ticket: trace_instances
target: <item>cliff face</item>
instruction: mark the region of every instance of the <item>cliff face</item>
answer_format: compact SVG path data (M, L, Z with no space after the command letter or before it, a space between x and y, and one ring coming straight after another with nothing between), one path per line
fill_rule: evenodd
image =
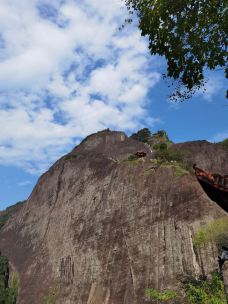
M109 304L150 303L145 296L145 289L149 287L160 289L167 288L176 289L181 275L188 273L196 274L207 273L217 267L217 250L211 246L198 253L193 250L192 236L195 230L210 219L225 215L224 211L207 197L192 173L176 176L174 168L165 166L154 166L150 160L152 154L148 146L126 137L124 133L118 132L103 131L89 137L69 154L59 160L41 177L24 207L3 228L0 235L0 248L4 254L8 256L14 269L20 274L20 285L19 304L41 304L43 297L54 290L58 299L57 303L72 304ZM200 167L223 174L228 172L228 152L218 146L204 142L177 144L180 149L189 150L188 163L196 162ZM131 154L138 151L148 152L145 160L131 161L124 161Z

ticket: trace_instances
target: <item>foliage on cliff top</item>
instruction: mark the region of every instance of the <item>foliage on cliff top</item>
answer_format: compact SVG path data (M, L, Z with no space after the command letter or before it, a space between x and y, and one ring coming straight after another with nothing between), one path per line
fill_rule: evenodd
M159 130L155 133L152 134L150 130L148 128L145 128L141 129L135 133L134 133L129 137L142 142L147 143L153 148L158 149L160 145L161 144L165 144L168 146L172 143L169 138L167 132L163 130Z
M174 169L175 176L181 176L187 174L191 172L191 168L189 166L185 161L185 156L188 154L185 151L174 148L172 145L168 147L165 143L161 143L157 148L154 155L155 158L158 162L159 163L164 166L172 166Z
M228 216L222 218L214 220L206 224L199 229L196 233L193 238L193 243L195 247L200 247L208 243L213 242L220 248L222 246L228 246Z
M145 128L141 129L137 132L132 134L130 137L131 138L145 143L148 142L149 138L150 140L151 134L151 133L149 129L148 128Z

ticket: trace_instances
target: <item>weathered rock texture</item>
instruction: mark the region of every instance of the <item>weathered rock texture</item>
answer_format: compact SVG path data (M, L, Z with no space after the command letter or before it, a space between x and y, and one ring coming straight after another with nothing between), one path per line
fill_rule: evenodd
M89 137L70 153L59 160L41 177L24 207L8 223L3 229L0 236L0 249L10 260L20 277L20 285L19 304L41 304L44 296L54 288L58 294L58 304L131 304L151 303L145 296L145 289L149 287L160 289L177 289L180 277L187 273L197 274L206 273L217 267L217 250L212 246L195 253L193 248L192 235L201 225L213 218L226 215L224 211L208 198L194 176L190 174L176 177L172 168L161 167L155 168L149 159L152 157L150 149L144 144L128 138L121 132L103 131ZM223 174L228 172L228 152L218 146L204 142L194 142L177 145L178 148L190 151L188 163L197 163L200 167ZM123 162L129 155L138 151L147 151L147 159L136 162Z

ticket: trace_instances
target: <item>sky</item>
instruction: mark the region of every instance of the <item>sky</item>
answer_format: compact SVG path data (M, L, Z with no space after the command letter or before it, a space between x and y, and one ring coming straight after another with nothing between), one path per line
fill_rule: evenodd
M162 129L166 130L173 141L178 142L202 139L210 141L220 141L228 137L228 104L225 98L225 81L221 72L207 73L206 92L200 91L192 98L182 103L173 103L167 98L170 93L169 81L161 78L166 69L165 61L157 56L150 56L147 37L141 37L136 21L120 30L128 14L124 6L124 1L118 0L0 0L0 210L18 201L26 199L31 192L39 176L47 170L58 158L72 150L87 135L106 128L125 131L128 135L146 126L153 132Z

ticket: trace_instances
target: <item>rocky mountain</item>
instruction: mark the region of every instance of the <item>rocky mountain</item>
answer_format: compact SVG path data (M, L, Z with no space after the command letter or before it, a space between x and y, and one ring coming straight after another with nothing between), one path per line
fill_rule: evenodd
M40 304L45 303L44 299L50 297L60 304L135 304L152 303L145 295L145 289L151 287L158 290L167 289L177 290L181 275L187 274L206 274L217 267L217 249L212 245L200 250L194 250L192 238L195 231L209 220L226 215L224 211L207 197L194 175L186 169L181 171L176 161L158 162L155 158L155 152L149 145L127 137L124 133L105 130L88 137L70 153L56 162L46 173L42 175L26 203L2 229L0 235L0 249L10 260L12 271L18 272L20 280L19 304ZM183 152L185 165L191 166L194 162L200 167L223 174L228 173L228 150L221 146L203 141L197 141L173 145L175 149ZM137 159L129 157L137 152L145 152L147 156Z

